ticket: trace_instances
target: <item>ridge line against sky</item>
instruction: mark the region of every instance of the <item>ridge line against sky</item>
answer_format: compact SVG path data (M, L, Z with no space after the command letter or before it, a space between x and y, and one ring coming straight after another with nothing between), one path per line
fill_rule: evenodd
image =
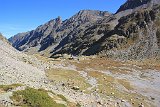
M0 0L1 7L0 14L1 12L0 23L0 31L4 36L8 38L18 33L26 32L34 29L40 25L46 23L46 22L59 16L63 17L62 18L62 20L68 19L69 18L78 12L78 11L83 10L89 9L90 10L95 10L108 11L112 13L115 13L118 9L126 0Z

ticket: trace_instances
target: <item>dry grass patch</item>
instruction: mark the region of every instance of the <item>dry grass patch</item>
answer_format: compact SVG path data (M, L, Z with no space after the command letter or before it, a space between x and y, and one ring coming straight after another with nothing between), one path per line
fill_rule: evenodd
M12 84L10 85L0 85L0 92L8 92L6 91L11 90L20 86L23 86L20 84Z
M90 88L90 84L87 83L85 79L86 78L81 77L81 75L77 72L72 70L58 69L51 69L47 71L46 72L47 77L51 80L54 81L55 84L59 84L60 83L68 87L72 87L71 88L75 86L77 86L81 89L79 90L84 90L88 88L89 86Z
M142 67L142 70L152 69L153 70L159 70L160 72L160 60L156 59L144 59L146 60L138 61L128 61L128 63L132 65L136 65Z
M99 58L92 58L94 59L87 60L83 60L78 62L76 61L70 61L71 66L72 65L75 65L77 69L77 70L81 70L85 71L87 68L87 70L89 69L99 71L97 70L104 71L108 70L114 74L119 73L123 74L127 74L133 71L131 70L133 69L140 70L140 68L127 63L127 62L116 61L111 59ZM128 68L130 69L127 69Z
M78 70L85 70L87 68L91 68L95 70L107 70L108 68L109 67L114 66L115 67L119 67L123 66L123 62L111 60L112 59L100 58L92 58L94 59L87 60L83 60L79 62L73 61L69 62L72 64L76 66Z
M118 82L122 85L128 90L132 90L135 89L131 86L130 82L126 81L128 80L122 79L117 79Z

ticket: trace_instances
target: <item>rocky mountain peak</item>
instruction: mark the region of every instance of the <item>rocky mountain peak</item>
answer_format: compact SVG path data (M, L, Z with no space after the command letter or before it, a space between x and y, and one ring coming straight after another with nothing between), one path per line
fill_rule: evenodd
M88 16L86 15L95 16L104 16L109 14L110 13L106 11L92 10L80 10L78 13L78 15L83 16Z
M117 13L121 11L128 10L129 9L133 9L137 7L145 4L153 2L151 3L157 3L157 1L160 1L160 0L128 0L118 9Z
M43 25L39 26L38 28L46 27L44 28L47 29L45 28L49 26L54 28L58 26L62 23L62 20L60 16L58 16L58 17L49 21Z
M55 19L56 21L56 22L58 25L62 23L62 20L60 16L59 16Z
M71 16L71 20L76 21L86 22L89 21L96 21L101 19L105 17L105 16L109 16L111 14L109 12L105 11L91 10L82 10L80 11L72 17Z

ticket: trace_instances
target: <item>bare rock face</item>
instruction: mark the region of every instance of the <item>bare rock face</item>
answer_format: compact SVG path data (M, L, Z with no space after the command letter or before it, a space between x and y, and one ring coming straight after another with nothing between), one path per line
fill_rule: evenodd
M123 11L129 9L133 9L139 6L143 6L141 5L146 4L150 2L152 0L127 0L125 4L124 4L118 9L117 13L121 11Z
M23 40L24 42L25 38L27 38L26 34L27 36L29 32L25 32L27 33L20 33L15 36L14 36L10 38L9 37L9 42L13 43L12 44L12 46L14 46L17 50L19 46L20 47L23 43L24 44Z
M20 33L9 39L10 42L14 44L12 45L18 49L18 50L22 50L21 51L31 47L35 47L39 45L43 39L47 37L53 30L55 30L61 25L62 21L60 17L57 18L53 20L51 20L43 25L42 25L36 28L38 29L34 30L33 30L29 32L24 33Z
M99 53L102 55L114 58L127 59L142 59L152 57L156 58L157 57L160 55L159 40L159 14L160 10L159 6L154 6L153 8L140 10L127 15L122 17L118 20L118 24L115 26L113 30L109 30L108 32L100 32L104 34L105 34L102 38L97 41L88 49L82 54L86 55L90 55L94 54Z
M123 11L130 9L141 8L148 8L153 6L157 4L160 4L160 0L127 0L117 11L117 13Z

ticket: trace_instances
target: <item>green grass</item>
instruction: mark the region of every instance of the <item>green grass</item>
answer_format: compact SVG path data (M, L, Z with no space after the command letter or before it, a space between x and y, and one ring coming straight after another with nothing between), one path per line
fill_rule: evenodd
M62 104L58 104L48 95L47 91L34 89L32 88L26 88L25 90L17 91L18 92L13 92L13 96L10 98L15 102L20 106L25 107L66 107L66 106Z
M21 84L14 84L10 85L0 85L0 90L5 91L11 90L17 87L22 86Z
M63 101L68 102L68 101L63 95L59 94L57 96L61 98Z

